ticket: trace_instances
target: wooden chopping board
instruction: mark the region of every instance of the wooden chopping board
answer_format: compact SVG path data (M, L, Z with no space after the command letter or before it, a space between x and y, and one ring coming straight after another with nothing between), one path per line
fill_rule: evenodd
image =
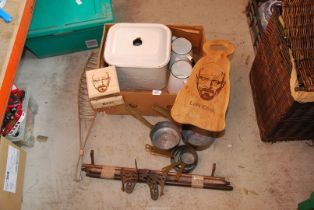
M230 89L230 62L228 58L235 51L235 46L230 42L226 40L212 40L207 42L203 45L203 49L205 56L200 59L194 67L192 73L184 87L179 91L172 109L171 110L171 116L176 121L183 124L190 124L209 131L216 132L222 132L225 128L225 116L229 101Z

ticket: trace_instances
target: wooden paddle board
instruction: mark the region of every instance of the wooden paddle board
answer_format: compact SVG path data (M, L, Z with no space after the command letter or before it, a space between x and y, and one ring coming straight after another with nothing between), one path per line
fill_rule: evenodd
M228 58L235 51L235 46L227 40L211 40L213 41L208 41L203 45L203 49L205 56L200 59L194 67L192 73L184 87L179 91L174 104L171 110L171 116L176 121L183 124L190 124L209 131L220 132L225 129L225 116L229 101L230 89L230 62Z

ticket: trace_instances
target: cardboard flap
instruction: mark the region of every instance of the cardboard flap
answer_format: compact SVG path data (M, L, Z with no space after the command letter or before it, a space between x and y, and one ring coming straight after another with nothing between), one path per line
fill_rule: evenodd
M0 137L0 209L16 210L22 209L21 208L24 176L26 155L26 152L21 149L11 142L3 137Z

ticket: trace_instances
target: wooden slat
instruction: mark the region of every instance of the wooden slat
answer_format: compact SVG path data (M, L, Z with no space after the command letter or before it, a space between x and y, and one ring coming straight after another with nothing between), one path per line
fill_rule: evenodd
M21 55L23 51L24 46L33 11L35 0L9 0L4 9L13 16L13 20L9 23L5 23L0 19L0 38L1 42L0 47L0 126L4 116L5 109L7 105L8 99L10 92L15 76L16 71L18 67Z

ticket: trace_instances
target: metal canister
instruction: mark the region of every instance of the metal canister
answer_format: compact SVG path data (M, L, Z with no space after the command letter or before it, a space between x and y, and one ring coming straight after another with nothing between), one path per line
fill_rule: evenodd
M174 62L170 69L171 73L169 77L168 85L168 89L169 93L177 94L179 91L184 85L186 81L189 77L192 71L192 65L188 62L184 60L180 60L175 62Z

